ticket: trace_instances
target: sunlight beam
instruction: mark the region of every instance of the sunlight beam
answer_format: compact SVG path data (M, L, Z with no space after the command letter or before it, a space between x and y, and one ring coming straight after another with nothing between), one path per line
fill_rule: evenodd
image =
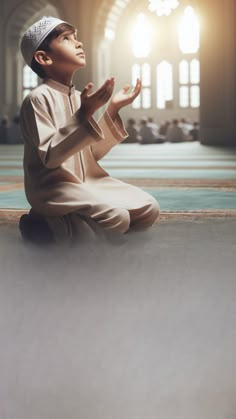
M146 57L150 54L151 50L152 32L152 28L147 18L144 14L140 13L137 17L131 33L132 51L135 57L139 58Z

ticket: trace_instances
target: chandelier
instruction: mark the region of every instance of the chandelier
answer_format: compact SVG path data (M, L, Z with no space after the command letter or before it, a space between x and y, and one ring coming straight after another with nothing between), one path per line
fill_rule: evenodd
M179 4L179 1L177 0L149 0L149 10L152 12L156 12L157 16L169 16L173 10L177 8Z

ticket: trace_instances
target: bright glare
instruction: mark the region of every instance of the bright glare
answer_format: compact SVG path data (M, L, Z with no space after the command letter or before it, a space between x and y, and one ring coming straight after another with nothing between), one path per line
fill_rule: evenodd
M106 39L110 41L113 41L115 38L115 34L114 30L113 30L109 28L105 28L104 34L105 38Z
M184 15L181 20L179 26L179 44L180 48L183 53L195 53L199 50L200 36L200 27L199 20L194 11L193 7L187 6L184 12Z
M151 50L152 29L150 24L147 18L144 14L139 14L136 21L131 34L132 45L132 49L134 56L139 58L146 57L148 56Z
M25 65L23 69L23 84L24 88L29 88L33 89L34 88L38 85L38 77L36 73L32 71L32 69L27 65Z
M189 82L189 64L187 60L182 60L179 65L179 80L180 84L188 84Z
M177 8L179 4L179 1L177 0L149 0L149 10L152 12L156 12L157 16L168 16L171 14L172 10Z
M161 109L165 109L166 107L166 102L169 101L173 100L173 72L172 65L168 62L164 60L157 66L157 108Z
M193 84L199 84L200 82L200 65L199 60L195 59L193 59L190 64L190 68L191 82Z

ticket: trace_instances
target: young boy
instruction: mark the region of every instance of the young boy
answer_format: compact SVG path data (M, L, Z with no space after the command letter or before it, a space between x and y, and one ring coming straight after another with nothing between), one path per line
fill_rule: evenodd
M24 141L24 167L26 196L32 208L29 214L23 216L20 221L20 229L24 238L37 243L51 242L56 239L74 238L83 222L93 223L108 231L126 233L131 226L144 227L152 226L159 214L159 205L153 197L138 188L111 177L97 162L107 154L110 149L128 136L119 115L119 110L133 101L141 91L141 83L139 79L131 93L127 85L112 97L115 81L113 77L107 79L99 89L90 94L93 83L88 83L81 93L74 88L72 81L74 72L85 66L86 62L83 44L76 38L76 29L68 23L53 17L43 17L26 31L21 41L21 50L26 63L43 79L43 83L30 92L23 102L20 115L21 125ZM110 100L107 110L97 123L93 117L94 112Z

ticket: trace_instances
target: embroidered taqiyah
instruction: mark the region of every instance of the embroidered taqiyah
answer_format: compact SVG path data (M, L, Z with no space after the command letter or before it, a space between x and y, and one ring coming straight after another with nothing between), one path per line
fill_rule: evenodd
M52 31L57 26L62 23L67 23L61 19L49 16L45 16L36 22L27 29L23 36L21 40L21 44L20 46L22 54L26 63L30 66L35 52L43 41Z

